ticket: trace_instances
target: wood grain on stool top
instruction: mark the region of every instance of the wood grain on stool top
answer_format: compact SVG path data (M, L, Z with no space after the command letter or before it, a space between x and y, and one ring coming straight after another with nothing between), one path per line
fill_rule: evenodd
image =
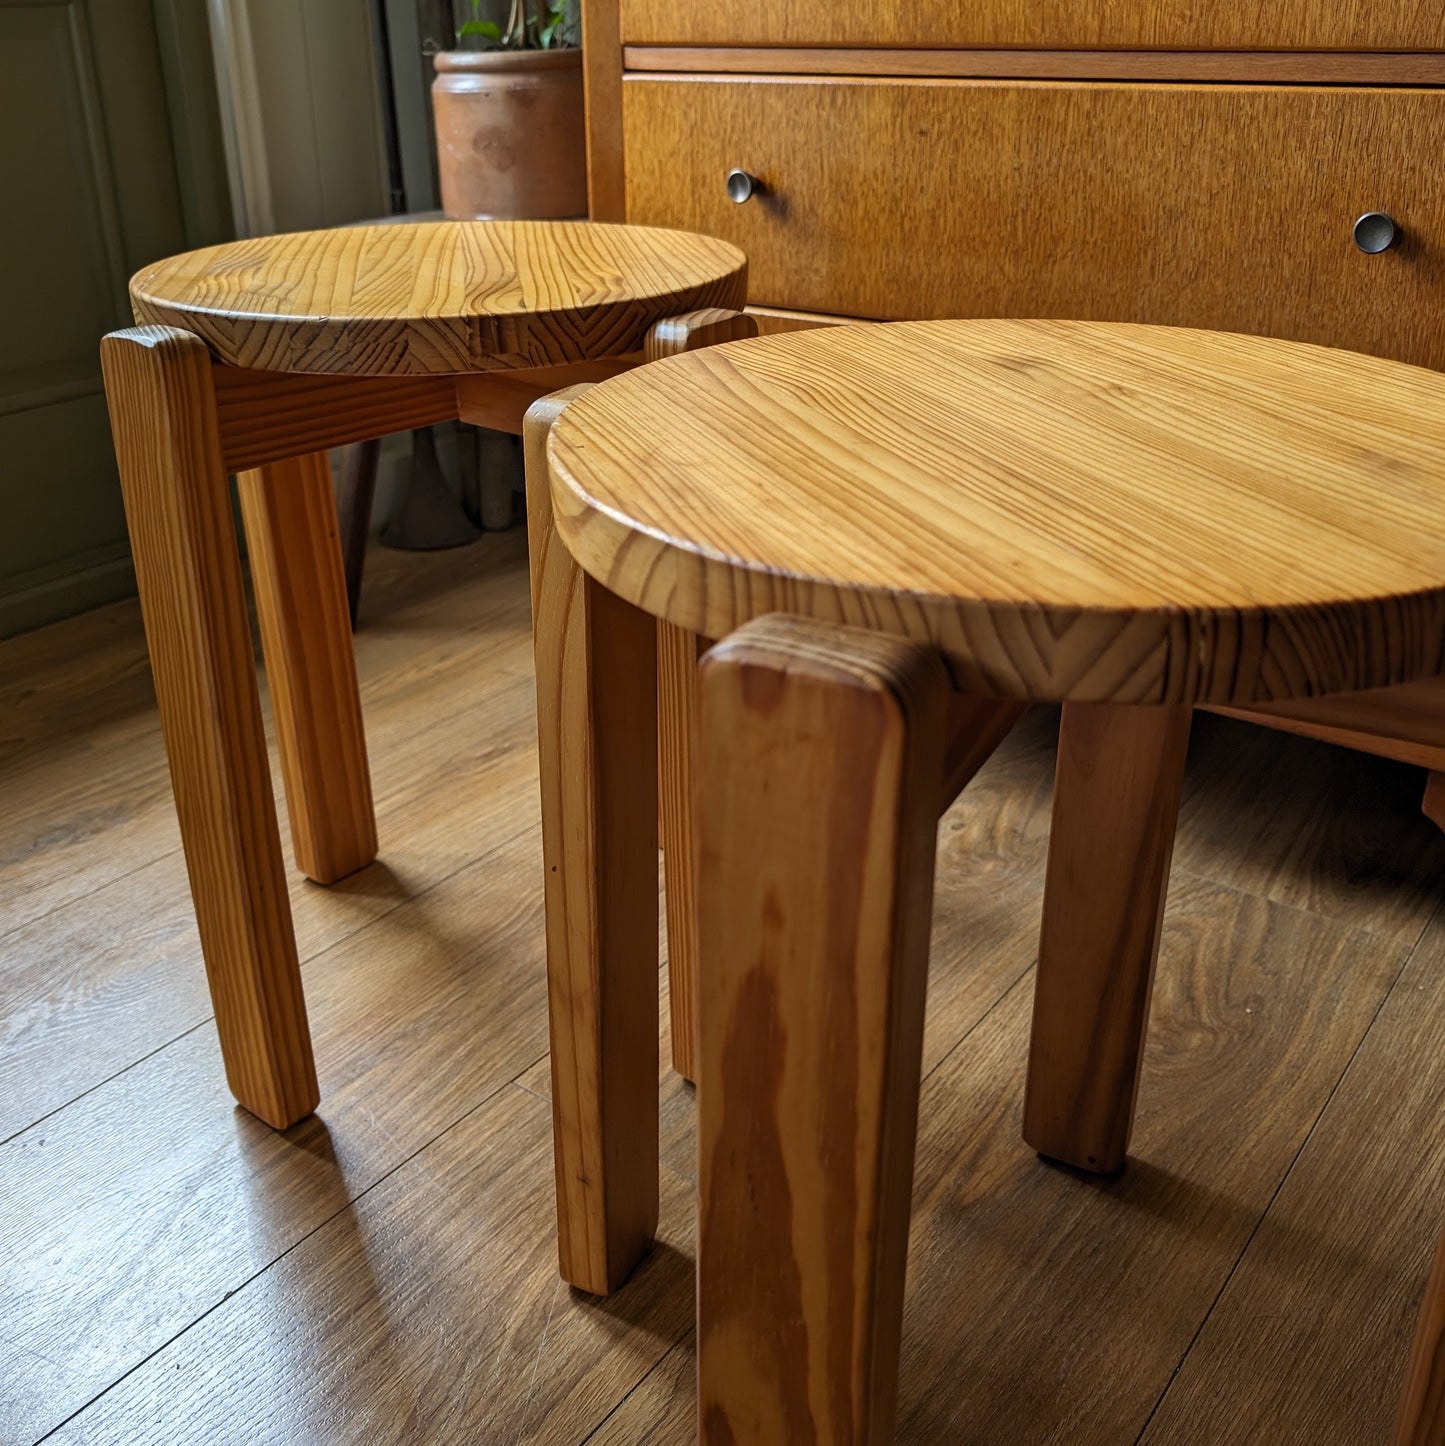
M201 336L224 363L267 370L387 376L458 373L556 365L641 350L647 329L662 316L709 307L742 307L746 291L746 258L723 241L682 232L575 222L442 222L403 227L377 225L247 239L168 258L138 272L129 288L137 320L175 325Z
M1185 5L1092 0L1066 5L1043 5L1024 0L978 0L925 13L920 7L832 0L793 0L789 5L739 5L737 0L693 0L682 7L664 0L630 0L622 7L622 41L685 46L756 46L783 47L965 47L1054 46L1074 48L1257 50L1402 50L1434 48L1440 44L1439 10L1413 0L1274 0L1268 5Z
M1397 683L1440 670L1445 610L1445 378L1418 368L1301 344L1212 333L1099 323L972 321L829 328L740 342L668 360L602 384L564 415L548 444L558 531L583 567L626 598L688 630L719 638L753 617L779 610L860 624L938 645L949 658L958 687L1002 697L1165 703L1254 701Z

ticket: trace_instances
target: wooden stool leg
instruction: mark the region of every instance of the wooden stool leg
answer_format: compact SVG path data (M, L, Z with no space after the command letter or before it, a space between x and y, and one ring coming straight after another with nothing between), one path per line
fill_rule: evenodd
M1132 1121L1165 900L1191 716L1188 708L1066 704L1061 725L1025 1106L1024 1138L1039 1153L1089 1171L1110 1173L1123 1168Z
M609 594L579 569L553 532L545 450L546 434L575 388L533 404L524 430L536 664L555 1152L561 1274L583 1290L604 1294L621 1284L654 1237L658 1214L658 978L656 625L652 618Z
M1394 1446L1441 1446L1445 1441L1445 1237L1441 1238L1421 1308L1393 1438Z
M336 508L327 453L316 453L239 474L238 483L297 866L317 883L329 884L373 862L377 852L377 832L357 681Z
M658 622L659 772L660 815L665 885L673 1069L686 1080L696 1080L697 936L693 786L696 768L698 665L703 643L697 636L664 622Z
M102 342L102 363L149 647L196 914L228 1080L239 1103L275 1127L286 1127L314 1110L318 1096L271 785L236 541L218 435L209 353L190 333L148 326L111 335Z
M701 918L699 1133L699 1426L703 1443L884 1443L892 1440L915 1140L938 801L941 786L947 680L935 655L881 635L773 616L749 625L710 651L701 668L700 876Z
M672 1060L675 1071L690 1082L696 1079L697 930L695 888L695 836L693 824L693 774L696 749L697 665L704 643L689 633L662 622L658 626L659 668L660 822L666 894ZM709 308L664 319L649 328L643 352L648 362L758 335L757 319L737 310Z

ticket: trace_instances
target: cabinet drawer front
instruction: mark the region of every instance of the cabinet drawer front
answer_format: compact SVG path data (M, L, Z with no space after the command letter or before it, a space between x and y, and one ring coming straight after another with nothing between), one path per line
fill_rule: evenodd
M726 0L621 0L621 26L624 43L703 46L978 47L1392 50L1445 49L1445 16L1438 0L1274 0L1266 5L1224 0L1199 5L1183 0L1073 0L1066 4L1042 4L1037 0L971 0L963 5L880 4L878 0L790 0L786 3L746 4Z
M628 220L690 229L732 240L750 257L750 301L761 305L889 319L992 315L1126 320L1254 332L1325 343L1445 368L1445 91L1053 84L632 78L623 85ZM1353 220L1370 210L1390 213L1402 238L1384 254L1365 255L1352 244ZM765 189L740 206L729 200L724 177L736 166L761 179Z

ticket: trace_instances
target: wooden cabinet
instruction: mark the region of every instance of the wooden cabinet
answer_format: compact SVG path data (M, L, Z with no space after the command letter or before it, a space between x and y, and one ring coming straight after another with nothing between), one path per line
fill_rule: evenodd
M730 239L750 257L750 299L759 304L887 319L963 316L1049 316L1151 322L1260 333L1339 345L1432 366L1445 366L1445 328L1440 323L1440 258L1445 251L1445 90L839 80L636 76L623 86L627 216L631 221L693 230ZM1366 255L1352 243L1352 223L1371 209L1390 213L1405 239L1381 255ZM730 201L723 180L732 166L759 177L762 191L742 206Z
M927 8L848 0L798 0L768 7L735 0L589 0L584 9L593 216L697 229L735 242L749 254L752 302L774 310L770 325L808 325L810 317L1066 316L1144 321L1282 335L1445 368L1445 10L1438 0L1276 0L1267 5L1204 4L1189 0L1083 0L1067 6L996 0ZM1261 721L1445 770L1445 681L1250 715ZM1373 210L1394 218L1398 240L1379 255L1353 245L1355 219ZM742 206L728 199L724 178L736 166L762 183ZM1445 775L1433 794L1444 819Z
M1445 47L1445 14L1437 0L1273 0L1268 4L1249 4L1231 0L1079 0L1050 4L1032 0L969 0L962 4L909 5L857 0L790 0L785 4L742 3L738 0L621 0L622 31L627 43L703 46L994 47L1378 50L1425 50Z

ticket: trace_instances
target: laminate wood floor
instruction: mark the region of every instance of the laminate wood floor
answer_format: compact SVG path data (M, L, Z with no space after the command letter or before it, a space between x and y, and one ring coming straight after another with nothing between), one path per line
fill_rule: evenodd
M357 645L381 825L383 861L327 891L293 877L292 890L324 1100L318 1116L279 1136L233 1107L222 1081L136 607L122 603L0 647L0 1442L683 1443L692 1440L693 1109L689 1091L664 1070L662 1238L634 1281L606 1302L569 1292L554 1270L539 848L524 537L516 531L451 554L373 554ZM1445 840L1418 814L1419 772L1208 716L1196 722L1132 1160L1123 1177L1103 1183L1040 1163L1018 1136L1056 718L1031 714L942 823L898 1438L907 1443L1304 1443L1337 1446L1384 1442L1434 1238L1445 1218Z

